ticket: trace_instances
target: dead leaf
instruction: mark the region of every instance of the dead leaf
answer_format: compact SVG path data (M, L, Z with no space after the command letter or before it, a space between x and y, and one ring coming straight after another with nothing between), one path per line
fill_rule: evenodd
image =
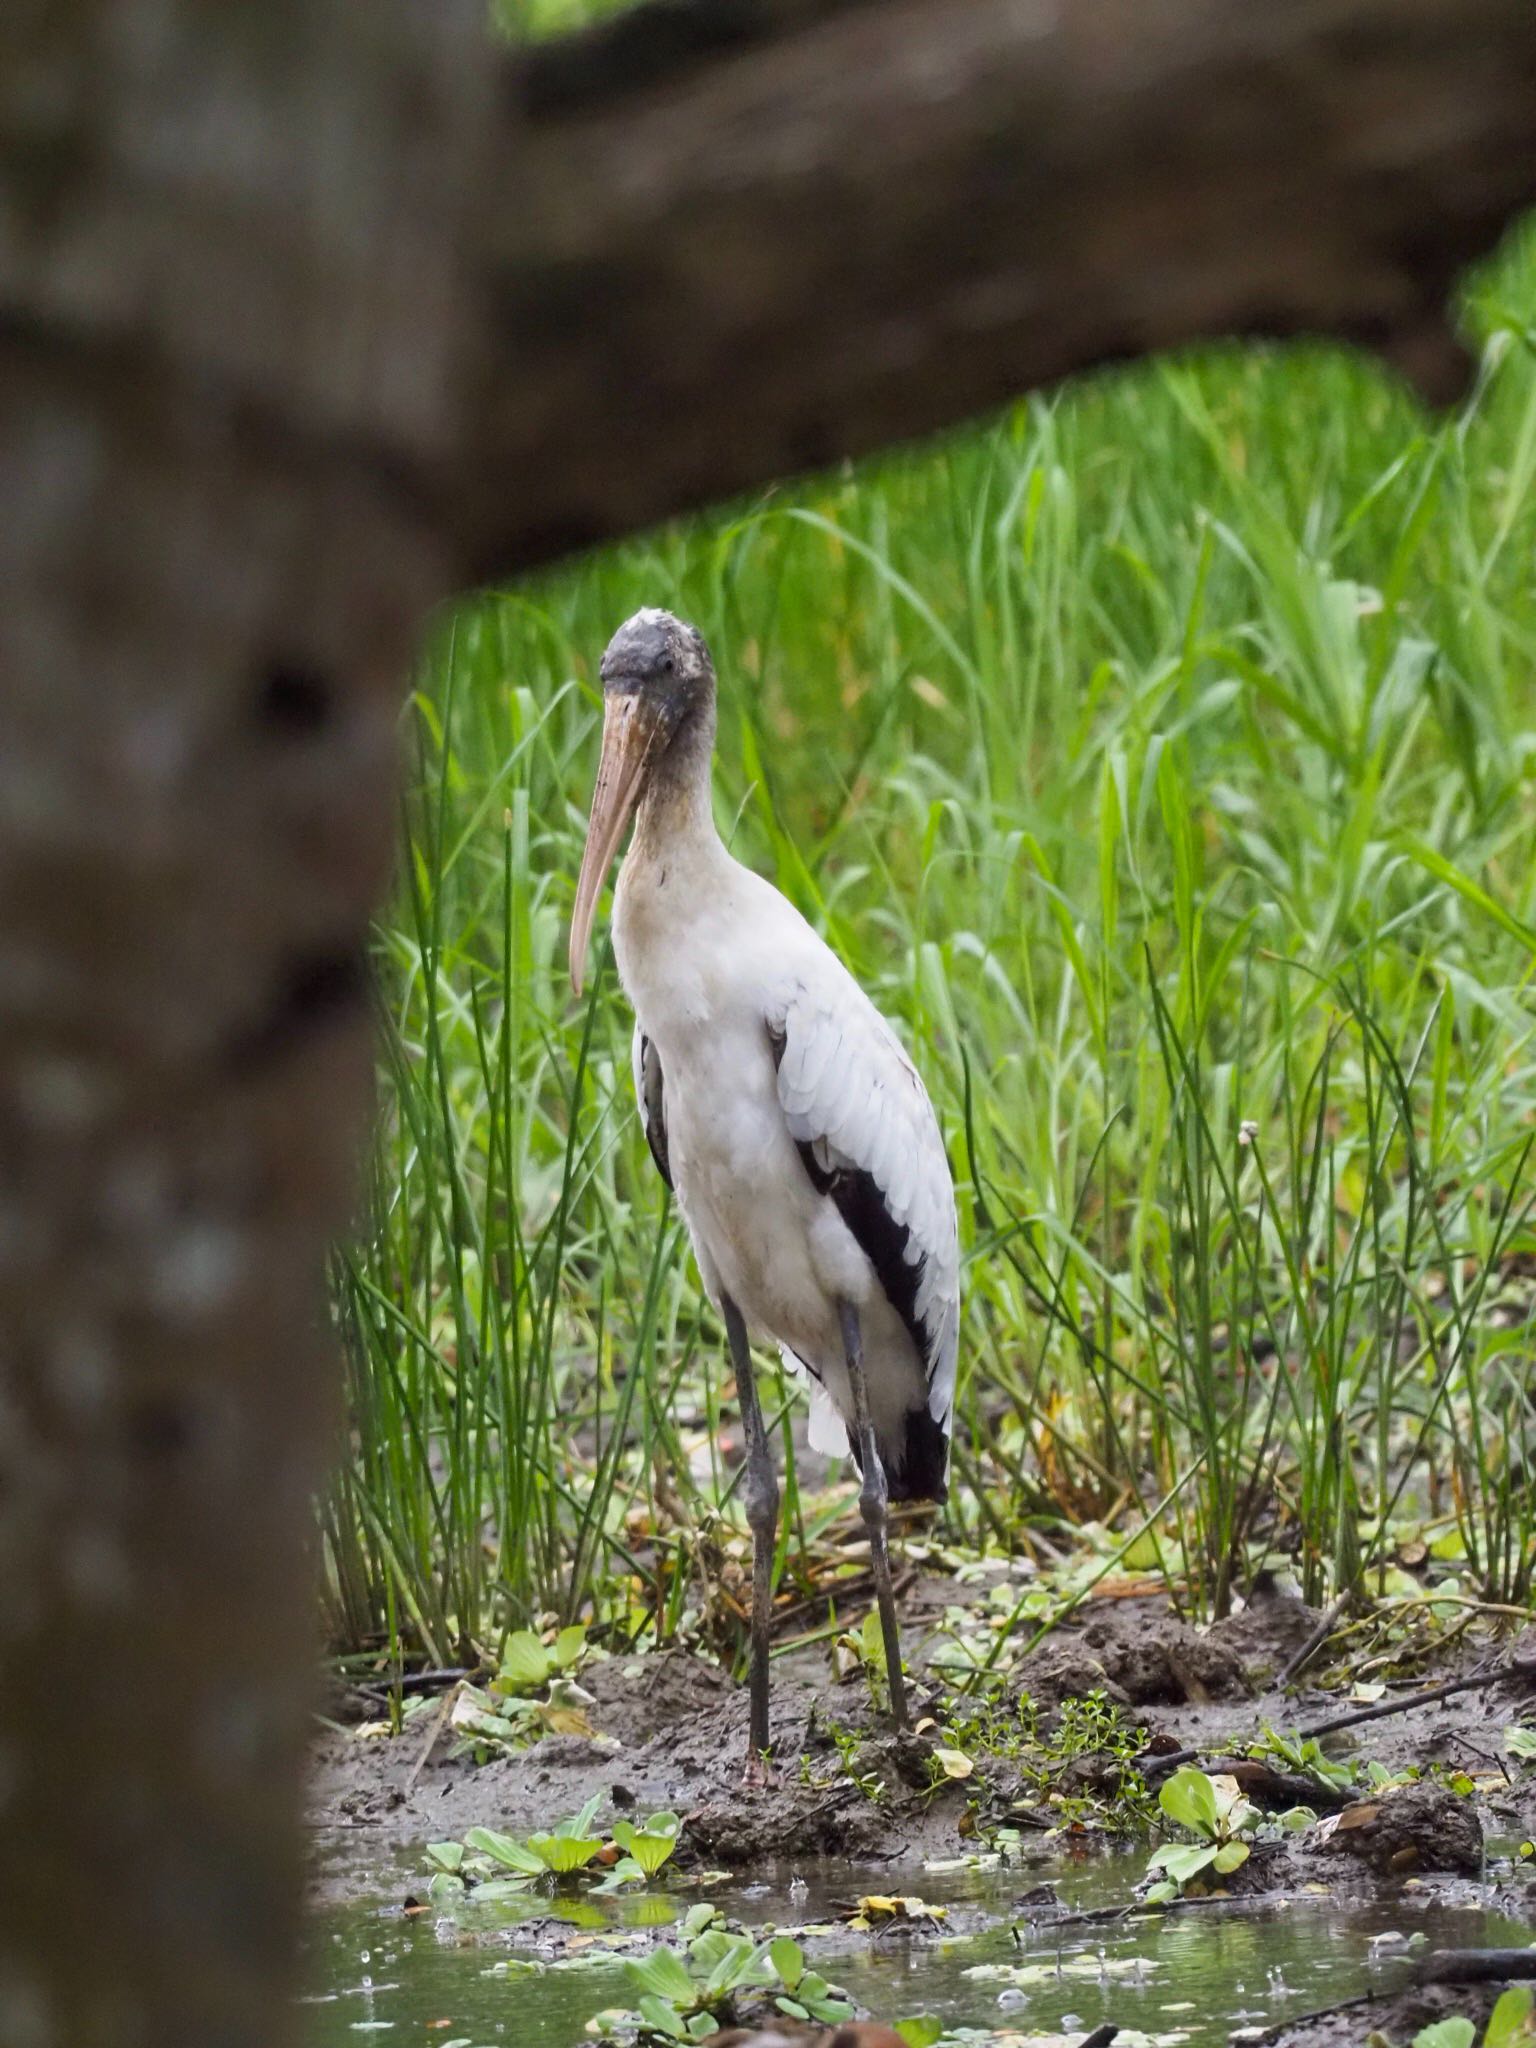
M1336 1818L1335 1827L1340 1831L1361 1829L1373 1825L1381 1813L1381 1801L1369 1801L1356 1803L1344 1809Z

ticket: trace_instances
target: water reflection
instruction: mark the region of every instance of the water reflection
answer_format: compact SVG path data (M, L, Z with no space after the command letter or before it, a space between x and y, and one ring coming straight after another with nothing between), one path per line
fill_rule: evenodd
M1319 1896L1059 1928L1029 1924L1020 1902L1049 1876L1066 1910L1086 1911L1126 1902L1145 1864L1138 1856L1069 1861L1056 1870L881 1874L880 1889L913 1891L950 1909L941 1933L893 1932L874 1939L831 1926L840 1907L871 1887L868 1871L833 1866L780 1872L708 1893L723 1910L750 1925L829 1926L815 1941L817 1963L871 2010L888 2018L931 2012L951 2025L1076 2034L1108 2021L1195 2048L1218 2048L1235 2026L1261 2024L1344 1997L1374 1981L1396 1983L1409 1936L1421 1931L1436 1945L1522 1944L1533 1939L1531 1926L1488 1910L1467 1886L1464 1905L1437 1904L1410 1886L1388 1901L1358 1906ZM426 2048L582 2048L586 2020L604 2007L629 2004L622 1947L642 1947L696 1903L698 1892L623 1894L600 1900L524 1896L495 1905L404 1911L401 1902L420 1880L416 1867L388 1858L357 1876L376 1896L316 1913L310 1940L304 2048L343 2048L373 2034Z

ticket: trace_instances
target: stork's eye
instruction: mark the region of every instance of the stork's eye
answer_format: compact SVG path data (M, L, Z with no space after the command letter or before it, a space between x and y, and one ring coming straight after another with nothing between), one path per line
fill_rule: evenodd
M673 658L670 654L664 654L660 659L658 665L659 673L665 676L671 676L675 671L675 664Z

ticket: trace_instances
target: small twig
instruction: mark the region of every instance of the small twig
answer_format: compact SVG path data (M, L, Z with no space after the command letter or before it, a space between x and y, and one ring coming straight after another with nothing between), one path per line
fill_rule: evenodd
M1333 1717L1302 1731L1300 1740L1312 1740L1358 1725L1406 1712L1419 1705L1428 1704L1488 1685L1498 1674L1498 1660L1490 1660L1472 1673L1392 1700L1380 1702Z
M1199 1747L1187 1747L1167 1752L1151 1754L1144 1752L1135 1759L1136 1765L1140 1769L1144 1782L1150 1784L1156 1779L1187 1764L1198 1762L1204 1752Z
M1032 1935L1049 1934L1066 1927L1096 1925L1112 1925L1141 1916L1161 1917L1173 1913L1206 1909L1217 1910L1239 1908L1251 1913L1257 1902L1267 1908L1278 1905L1283 1895L1271 1895L1261 1901L1219 1895L1215 1896L1183 1896L1159 1903L1136 1898L1120 1905L1058 1913L1016 1924L1011 1931L1017 1947L1027 1946L1020 1936L1024 1928Z
M1406 1712L1419 1705L1427 1704L1487 1685L1500 1675L1501 1666L1497 1659L1481 1666L1473 1673L1424 1689L1335 1716L1300 1732L1300 1740L1312 1740L1358 1725ZM1186 1764L1198 1762L1205 1752L1196 1746L1158 1754L1143 1754L1137 1761L1145 1781L1149 1782Z
M480 1668L455 1667L430 1669L409 1673L403 1673L384 1681L356 1679L351 1682L351 1689L357 1696L387 1709L392 1698L399 1696L429 1693L439 1688L454 1689L464 1680L475 1676Z
M1480 1761L1492 1768L1498 1769L1502 1773L1506 1786L1512 1785L1513 1781L1504 1758L1495 1753L1491 1753L1474 1743L1460 1730L1450 1732L1449 1740L1459 1745Z
M1273 2023L1251 2038L1252 2048L1268 2048L1268 2044L1276 2043L1293 2030L1309 2026L1343 2013L1361 2008L1376 2001L1381 1994L1375 1989L1358 1993L1328 2006L1311 2010Z
M1346 1593L1335 1600L1299 1649L1280 1671L1276 1683L1278 1689L1284 1689L1305 1666L1330 1635L1337 1621L1349 1603L1352 1595Z
M425 1742L419 1753L405 1782L404 1795L409 1797L439 1737L460 1689L460 1685L456 1685L443 1695Z

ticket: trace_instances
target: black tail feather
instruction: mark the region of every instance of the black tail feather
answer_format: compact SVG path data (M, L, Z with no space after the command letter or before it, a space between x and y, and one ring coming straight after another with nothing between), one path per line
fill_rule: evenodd
M905 1418L905 1442L900 1457L889 1462L887 1474L890 1498L893 1503L923 1501L944 1502L948 1497L947 1468L949 1445L947 1434L925 1406L907 1411Z
M948 1496L947 1469L949 1442L947 1433L925 1407L909 1410L903 1418L904 1434L900 1440L883 1442L881 1449L891 1503L945 1502ZM855 1434L850 1427L848 1434L854 1461L863 1470Z

